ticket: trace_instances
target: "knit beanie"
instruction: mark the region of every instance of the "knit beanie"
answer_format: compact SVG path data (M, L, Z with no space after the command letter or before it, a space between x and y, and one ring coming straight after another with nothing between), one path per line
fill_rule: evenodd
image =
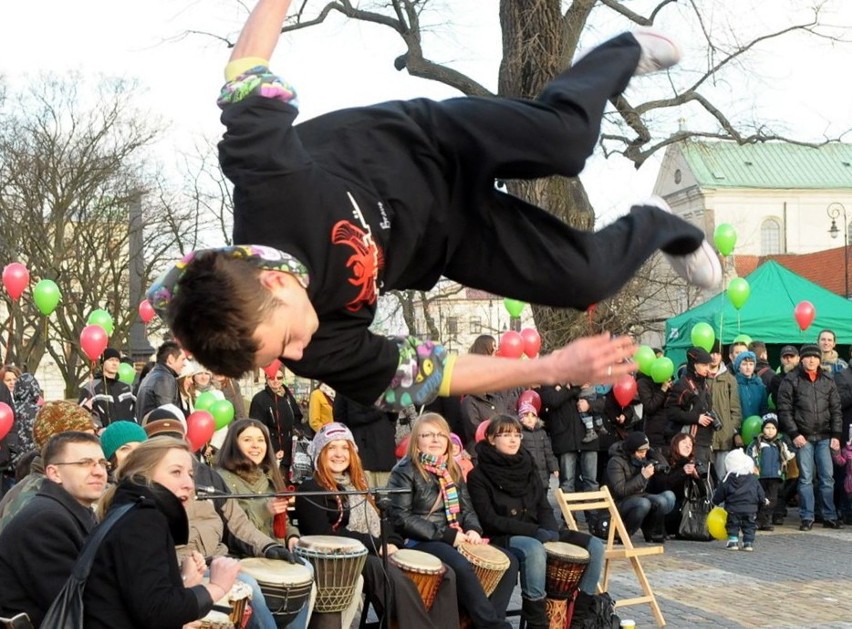
M120 352L116 348L107 347L104 351L101 357L101 363L105 362L110 359L114 358L120 360L121 356Z
M801 358L812 357L821 358L821 352L818 346L814 344L807 344L801 346L799 353Z
M52 436L63 432L96 430L97 426L90 413L75 403L66 401L52 401L45 403L36 415L33 427L33 439L38 447L42 448Z
M464 449L464 446L460 436L455 433L451 433L450 435L450 439L451 443L458 445L459 448ZM402 457L397 457L400 458Z
M739 372L739 369L742 362L746 360L749 360L755 363L757 362L755 353L751 351L744 351L737 355L733 362L733 368L734 372Z
M316 434L309 448L309 453L312 458L315 469L317 464L317 460L323 449L331 442L337 440L345 440L351 442L357 452L357 448L352 433L346 425L334 421L323 426Z
M691 347L687 352L687 359L690 364L712 364L712 359L709 353L704 349L700 347Z
M777 415L774 413L768 413L762 416L762 426L766 426L768 424L773 424L778 430L779 426L779 421Z
M149 412L143 420L143 424L144 430L149 438L157 436L169 436L181 439L186 436L187 426L183 412L178 407L173 404L167 404L156 408Z
M526 414L531 413L537 417L538 415L535 407L530 401L524 401L519 404L518 409L518 414L519 418L523 418Z
M725 458L725 467L727 471L726 477L731 474L738 476L750 475L754 473L755 461L741 449L737 448L729 453Z
M136 442L143 442L147 440L148 436L144 429L139 425L131 421L114 421L106 428L101 435L101 445L105 456L108 460L114 455L116 451L127 443Z
M634 431L627 436L623 443L623 449L627 454L632 454L641 449L649 449L650 445L647 437L644 432Z

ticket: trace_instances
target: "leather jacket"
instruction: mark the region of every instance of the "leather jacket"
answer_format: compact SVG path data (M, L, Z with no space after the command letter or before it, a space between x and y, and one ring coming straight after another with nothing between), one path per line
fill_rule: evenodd
M405 457L392 469L387 486L392 489L408 489L411 493L395 493L390 496L392 504L390 512L396 530L406 538L421 541L443 541L452 545L457 530L448 526L443 503L440 499L440 486L438 478L428 472L426 478L416 469L409 457ZM461 478L457 484L461 511L458 515L458 521L463 531L473 530L482 535L483 530L473 507L466 484Z

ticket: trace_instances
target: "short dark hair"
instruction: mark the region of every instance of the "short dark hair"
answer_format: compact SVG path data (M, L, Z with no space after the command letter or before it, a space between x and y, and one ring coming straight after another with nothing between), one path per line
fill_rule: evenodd
M829 333L831 334L834 341L836 342L836 334L833 330L829 329L824 329L819 332L817 336L817 340L821 337L823 333Z
M67 445L75 443L92 443L101 448L101 443L98 437L92 434L76 431L66 431L51 436L43 448L42 455L43 465L47 466L56 462L64 455Z
M167 341L159 346L156 356L156 362L159 364L166 364L169 357L178 357L182 350L180 345L173 341Z
M767 351L767 347L765 343L761 341L753 341L748 345L748 349L758 355Z
M194 259L187 267L177 285L167 310L167 320L175 336L197 360L215 373L237 379L254 367L254 355L260 347L254 337L255 330L275 303L274 297L259 282L260 269L245 261L229 257L220 252L211 252Z

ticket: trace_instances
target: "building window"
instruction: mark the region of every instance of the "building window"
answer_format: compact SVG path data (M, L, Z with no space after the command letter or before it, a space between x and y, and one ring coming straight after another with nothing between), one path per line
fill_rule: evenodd
M480 317L470 317L470 334L480 335L482 332L482 325Z
M782 253L781 236L781 224L779 220L774 218L769 218L764 220L761 226L761 255L776 255Z
M680 184L682 180L682 173L680 169L676 169L675 173L674 174L674 180L675 184Z
M446 320L446 333L449 335L458 335L458 317L454 316L449 316Z

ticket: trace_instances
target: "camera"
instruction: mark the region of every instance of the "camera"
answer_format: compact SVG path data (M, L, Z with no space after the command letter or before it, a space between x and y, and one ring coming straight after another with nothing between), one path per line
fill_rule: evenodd
M697 461L694 464L695 473L699 476L705 476L708 474L708 470L706 466L703 462Z
M652 465L654 470L655 474L659 473L668 474L671 468L667 461L663 458L657 458L657 455L654 451L650 451L646 459L648 465Z
M709 409L705 414L712 418L712 427L714 431L718 431L722 430L723 426L721 419L716 415L715 411Z

